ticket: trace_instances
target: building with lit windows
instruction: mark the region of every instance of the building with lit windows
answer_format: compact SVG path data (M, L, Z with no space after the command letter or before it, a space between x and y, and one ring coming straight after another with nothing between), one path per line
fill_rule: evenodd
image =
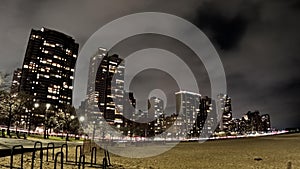
M249 111L243 116L242 121L244 125L241 127L241 131L250 133L257 132L267 132L271 130L270 118L269 114L266 114L260 115L260 112L256 110L257 111L251 112L253 111Z
M197 115L196 123L194 129L193 127L193 132L192 136L195 137L201 137L199 136L205 137L209 137L214 131L214 127L216 123L216 114L213 110L212 101L212 99L207 96L202 96L200 102L200 111Z
M175 92L176 98L176 114L178 114L177 120L176 121L174 125L175 125L178 132L178 137L189 137L194 135L194 128L196 128L196 124L198 115L200 112L200 106L201 96L200 94L186 91L180 91L176 93Z
M79 45L75 41L73 38L58 31L43 28L40 30L31 30L31 31L22 68L22 73L20 83L20 91L21 91L34 96L34 102L41 103L50 104L52 109L62 109L66 105L71 105L72 101L72 95L74 74L74 70L77 58Z
M159 134L160 134L164 131L166 126L165 123L164 103L163 100L156 97L151 97L148 101L148 117L151 121L149 124L150 132L151 130L150 135L153 136Z
M22 73L22 69L19 68L15 70L13 74L12 82L11 87L11 92L12 94L16 94L18 93L20 89L20 85Z
M232 129L230 129L231 123L230 125L232 118L232 113L231 98L226 94L219 94L218 96L217 105L222 114L220 115L222 116L217 118L220 119L220 122L218 130L226 132L228 132Z
M262 115L261 116L261 131L268 132L266 131L271 131L271 126L270 115L268 114L264 114Z
M90 118L86 120L93 121L98 121L102 119L103 115L100 111L98 106L99 92L100 91L95 90L96 81L96 77L98 69L100 65L101 61L104 57L105 56L107 56L108 52L105 48L98 48L98 50L95 55L93 55L90 59L89 67L89 71L87 87L87 95L86 108L85 113L86 111L86 117Z
M114 125L118 128L124 127L123 107L124 87L124 71L125 67L124 66L123 59L119 58L116 54L110 56L108 55L104 56L99 66L96 76L95 91L99 93L98 101L98 105L100 112L104 118L109 124Z

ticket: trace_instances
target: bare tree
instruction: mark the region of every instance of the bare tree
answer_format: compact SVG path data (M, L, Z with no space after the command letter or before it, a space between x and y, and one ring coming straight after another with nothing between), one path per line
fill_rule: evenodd
M7 129L7 133L10 137L10 128L13 123L21 120L21 117L25 112L26 107L29 106L30 100L31 100L30 96L27 95L23 93L13 94L10 93L5 91L1 91L0 96L1 100L0 109L2 113L1 113L4 117L6 120Z

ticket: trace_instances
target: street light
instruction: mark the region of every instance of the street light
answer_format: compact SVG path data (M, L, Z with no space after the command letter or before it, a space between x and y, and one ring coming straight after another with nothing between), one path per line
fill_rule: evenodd
M40 107L39 106L39 103L35 103L34 106L36 108Z
M32 112L28 112L30 113L29 116L29 124L28 131L28 135L30 135L31 125L32 116ZM31 110L37 109L39 107L39 103L34 103L34 108Z
M46 109L48 110L50 108L51 104L49 103L46 104Z
M47 103L46 106L45 118L44 125L44 139L48 138L49 132L48 134L48 130L46 124L47 123L48 125L48 110L51 106L51 104L49 103Z
M82 129L83 131L83 122L85 121L85 117L84 116L80 116L79 119L80 123L79 127L80 125L80 131L81 137L83 133ZM85 139L86 139L86 138L85 137Z
M80 116L79 121L82 122L86 119L85 118L84 116Z
M93 121L93 132L92 139L94 142L95 134L95 127L96 123L97 122Z

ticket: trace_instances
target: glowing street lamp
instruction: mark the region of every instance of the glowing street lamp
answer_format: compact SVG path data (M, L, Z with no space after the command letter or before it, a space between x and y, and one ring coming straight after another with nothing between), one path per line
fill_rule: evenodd
M51 104L49 103L46 104L46 109L48 110L51 106Z
M29 117L29 122L28 131L28 135L30 135L31 127L31 125L32 115L30 111L29 114L30 112ZM34 103L34 108L31 110L37 109L39 107L39 103Z
M35 103L34 106L36 108L40 107L39 106L39 103Z
M46 126L47 123L48 125L48 110L51 106L50 102L49 104L48 102L46 105L45 117L44 126L44 139L48 138L48 130Z
M84 116L80 116L79 121L82 122L86 119L85 118Z

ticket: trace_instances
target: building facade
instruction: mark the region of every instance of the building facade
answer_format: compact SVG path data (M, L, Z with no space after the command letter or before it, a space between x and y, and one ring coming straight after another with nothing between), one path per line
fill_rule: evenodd
M12 82L11 87L11 93L13 94L17 94L20 90L20 85L22 74L22 70L23 69L19 68L15 70L13 74Z
M51 104L52 109L63 109L64 105L72 105L72 95L74 74L74 70L77 58L79 45L78 45L73 38L58 31L43 28L40 30L31 30L29 39L22 68L22 73L20 83L20 91L24 92L34 97L34 102L38 103Z
M87 120L91 121L101 121L101 120L103 116L100 111L98 106L99 96L99 91L95 90L96 84L96 82L97 72L101 62L104 57L107 56L108 52L105 48L98 48L98 50L95 55L90 58L89 69L88 81L87 86L87 94L86 109L85 109Z
M150 122L149 123L149 127L151 132L149 134L152 136L159 134L161 134L166 129L165 118L164 108L164 104L163 100L156 97L151 97L148 101L148 117Z
M212 134L213 134L216 121L216 114L212 114L214 113L212 103L212 99L207 96L203 96L201 97L200 106L200 111L197 116L196 124L194 129L193 136L198 137L202 136L203 137L208 137Z
M174 125L176 126L176 130L178 131L178 136L179 138L186 137L191 137L196 134L194 133L196 128L197 118L200 113L201 96L200 94L186 91L180 91L175 93L176 101L176 113L178 116L176 121Z
M96 76L95 91L99 93L98 100L98 106L101 114L103 114L104 119L110 124L114 125L118 128L124 127L123 107L124 89L124 69L125 69L124 65L123 60L114 54L110 56L104 56L99 66Z
M219 129L220 131L229 132L230 130L230 123L232 119L232 113L231 98L226 94L219 94L218 96L217 105L222 114L221 113L221 117L217 117L220 119Z

